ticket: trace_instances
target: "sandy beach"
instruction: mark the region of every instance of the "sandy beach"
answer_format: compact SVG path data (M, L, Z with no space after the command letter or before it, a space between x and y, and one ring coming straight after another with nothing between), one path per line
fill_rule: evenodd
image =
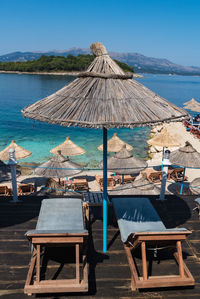
M180 147L184 146L186 141L189 141L194 148L200 153L200 140L186 130L185 126L181 123L172 123L163 125L173 134L175 134L181 145ZM17 184L26 183L31 183L37 185L37 191L46 185L47 178L43 177L39 177L34 174L33 168L30 168L28 172L32 174L24 175L23 171L21 175L17 179ZM78 174L72 178L79 177L83 177L87 178L90 192L100 191L99 186L95 178L96 175L103 174L102 170L94 170L90 170L84 171ZM161 147L156 147L156 152L153 156L153 158L147 161L149 168L155 168L160 165L161 165L162 149ZM195 179L200 177L200 169L196 169L186 168L186 175L188 178L187 184L192 182ZM167 182L167 189L169 193L173 193L173 188L168 187L175 183L171 180ZM11 181L5 181L0 183L0 185L6 185L11 189ZM138 180L142 177L141 173L140 175L135 178ZM156 131L160 131L161 127L156 127ZM108 177L112 176L112 172L108 172ZM172 148L169 150L173 151L178 148ZM161 185L160 183L157 183L157 187ZM27 168L26 171L27 173Z

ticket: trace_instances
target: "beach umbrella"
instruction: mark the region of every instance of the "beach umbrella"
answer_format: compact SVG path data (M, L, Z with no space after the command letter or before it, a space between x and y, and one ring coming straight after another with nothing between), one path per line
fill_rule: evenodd
M196 112L200 112L200 105L194 104L195 105L190 104L192 105L188 105L183 108Z
M181 185L180 194L182 194L184 180L185 174L185 169L188 168L200 168L200 153L196 151L192 145L188 142L186 142L184 147L182 147L175 151L171 153L170 158L170 162L175 165L180 166L184 168L184 172L182 181Z
M198 105L196 106L200 105L200 103L193 98L192 99L184 103L184 106L191 105Z
M180 141L178 140L176 135L170 132L164 127L161 132L157 134L157 135L147 141L149 145L163 147L171 148L173 147L177 147L181 145Z
M35 174L46 177L54 177L61 178L63 177L75 175L81 172L81 165L80 165L69 160L69 158L64 157L59 150L52 158L35 169Z
M42 121L53 124L59 124L63 126L77 126L85 128L99 128L103 129L103 159L104 163L103 170L104 177L103 184L103 251L107 251L107 160L107 129L125 127L129 128L156 125L163 123L161 122L180 121L190 118L188 112L167 101L150 90L132 78L132 74L124 72L109 56L103 44L97 42L91 45L90 47L96 57L88 68L86 72L82 72L76 79L57 92L35 103L24 108L22 111L23 116L36 120Z
M72 156L81 155L85 153L85 150L80 147L73 142L71 141L69 137L67 137L65 141L61 144L50 150L50 153L55 154L59 151L61 151L61 154L65 156Z
M107 166L108 170L112 171L117 174L121 174L122 176L122 183L123 181L123 176L126 174L131 174L138 175L140 171L145 169L147 166L148 165L146 161L142 160L139 159L135 157L127 150L126 145L123 145L123 148L117 153L113 156L108 158L107 161ZM103 165L102 161L100 164L101 168Z
M122 149L123 145L126 145L126 149L129 151L130 151L134 148L132 146L126 143L117 136L117 133L114 133L113 137L107 141L107 151L110 152L115 152L115 153L120 151ZM103 144L99 146L98 149L99 150L103 151Z
M109 191L109 194L112 195L159 195L160 193L160 188L154 184L148 181L147 178L146 178L143 177L138 180L135 180L134 182L116 187L113 190Z
M12 140L12 141L9 146L8 146L3 150L0 152L0 160L9 160L9 149L13 148L15 150L15 154L16 160L23 159L31 155L32 153L29 151L23 148L17 144L16 144L14 140Z

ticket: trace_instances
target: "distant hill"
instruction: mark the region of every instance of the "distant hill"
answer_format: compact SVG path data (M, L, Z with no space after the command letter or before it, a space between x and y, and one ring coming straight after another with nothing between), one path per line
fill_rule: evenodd
M148 73L172 74L189 75L200 75L200 67L190 66L182 66L174 63L166 59L161 59L149 57L143 55L138 53L125 53L109 52L110 56L114 59L118 60L127 64L134 67L135 72ZM60 51L55 50L47 52L15 52L0 56L0 62L20 61L35 60L39 58L43 55L52 56L50 55L59 56L67 56L70 54L76 56L80 54L91 54L90 49L78 48L71 48L71 49Z

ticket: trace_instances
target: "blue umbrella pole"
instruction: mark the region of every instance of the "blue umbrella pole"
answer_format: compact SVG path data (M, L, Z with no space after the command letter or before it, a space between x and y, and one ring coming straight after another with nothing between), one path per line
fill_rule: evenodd
M103 252L106 253L107 251L107 129L105 128L103 128Z
M181 184L180 193L182 195L183 188L185 176L185 172L186 168L184 167L183 177L182 180Z

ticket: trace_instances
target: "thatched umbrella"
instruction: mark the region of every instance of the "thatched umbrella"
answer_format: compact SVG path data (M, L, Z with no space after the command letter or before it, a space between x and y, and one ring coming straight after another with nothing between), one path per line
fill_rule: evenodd
M103 134L104 177L103 206L103 229L104 233L103 242L103 249L106 253L107 223L107 129L117 127L127 127L129 128L155 125L163 122L178 121L189 119L189 114L183 109L172 104L156 94L138 82L132 79L132 74L125 74L121 68L110 58L104 46L100 43L95 43L90 46L93 52L96 57L89 67L87 71L79 74L78 78L57 92L23 109L22 113L25 117L46 122L53 124L59 124L63 126L76 126L88 128L103 128Z
M50 151L52 154L56 154L59 151L61 151L61 154L65 156L72 156L81 155L85 153L85 150L80 147L73 142L71 141L69 137L67 137L65 141L61 144L50 150Z
M173 147L177 147L181 145L181 143L177 140L177 136L174 135L165 128L163 128L161 132L156 135L156 136L152 138L147 141L149 145L157 146L161 147L165 147L169 148Z
M127 143L126 143L117 136L117 133L114 133L113 137L109 140L107 142L107 151L110 152L115 152L115 153L120 151L125 143L126 146L126 148L129 152L130 151L134 148L132 146ZM99 150L103 151L103 144L99 146L98 149Z
M200 168L200 153L195 150L192 145L188 142L186 142L184 147L182 147L175 151L171 153L170 160L172 164L179 166L184 167L184 171L183 178L181 185L180 194L182 194L183 185L185 174L185 168Z
M35 169L35 174L40 175L38 176L52 177L56 177L60 179L60 178L77 174L81 172L81 165L78 164L71 161L63 156L59 150L52 158Z
M148 181L146 178L142 177L141 179L137 180L136 180L132 183L131 183L124 185L119 186L110 191L109 192L110 195L159 195L160 193L160 188L154 184Z
M148 165L146 161L142 160L139 159L135 157L127 150L126 145L123 145L122 149L117 153L113 156L108 158L107 161L107 166L108 170L112 171L117 174L122 174L122 182L123 184L123 180L124 174L132 174L137 175L141 172L140 171L145 169ZM101 168L103 165L102 161L100 164Z
M15 154L16 160L23 159L31 155L32 153L29 151L23 148L17 144L16 144L14 140L12 140L12 141L9 146L8 146L3 150L0 152L0 160L9 160L9 149L13 148L15 150Z
M184 106L191 105L200 105L200 103L193 98L192 99L184 103Z

